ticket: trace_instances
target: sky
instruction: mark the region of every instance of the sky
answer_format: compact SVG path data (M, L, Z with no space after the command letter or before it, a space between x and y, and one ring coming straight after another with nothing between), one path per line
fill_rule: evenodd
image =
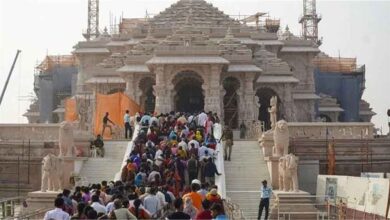
M33 91L34 67L47 55L70 54L75 44L83 39L81 32L87 28L87 0L0 0L0 86L2 90L17 49L23 50L16 65L3 102L0 106L0 123L25 123L28 121L22 115L29 106ZM320 49L331 56L356 57L359 64L366 64L366 88L363 98L369 102L377 114L373 119L373 123L386 134L388 130L386 112L390 107L390 0L382 1L355 1L317 0L317 12L323 17L319 25L319 34L323 39L323 44ZM302 0L291 0L287 1L273 0L207 0L228 15L249 15L259 12L269 12L271 17L281 19L282 28L288 25L291 31L298 36L301 32L301 27L297 20L303 12ZM100 29L109 26L110 12L119 20L119 16L143 18L147 10L151 14L156 14L168 7L177 0L100 0Z

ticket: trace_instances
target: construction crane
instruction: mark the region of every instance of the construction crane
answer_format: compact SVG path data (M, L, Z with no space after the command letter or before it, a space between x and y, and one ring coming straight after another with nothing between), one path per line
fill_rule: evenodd
M323 39L319 40L318 35L318 24L321 20L323 18L317 14L316 9L316 0L303 0L303 15L298 22L302 24L303 36L306 40L310 40L317 44L318 46L322 44L322 40Z
M17 50L17 52L12 65L7 78L1 94L0 99L0 106L1 104L6 91L10 79L15 65L18 57L21 51L22 50Z
M83 35L88 41L94 38L96 38L100 35L99 28L99 0L88 0L88 25L86 33L83 34Z

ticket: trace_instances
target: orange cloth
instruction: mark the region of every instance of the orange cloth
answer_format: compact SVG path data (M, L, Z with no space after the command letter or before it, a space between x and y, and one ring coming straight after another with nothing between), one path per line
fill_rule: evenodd
M109 112L109 119L112 121L118 126L122 128L124 127L123 117L126 110L129 110L130 115L133 116L140 111L140 106L133 100L123 93L117 93L109 95L96 94L96 104L95 119L94 117L95 124L94 131L95 135L101 134L103 126L103 118L106 112ZM111 136L108 128L106 127L104 137L109 139Z
M65 101L65 113L64 120L68 122L72 122L78 120L78 117L76 103L76 99L74 98L67 98Z
M194 206L198 211L198 212L203 210L202 207L202 198L200 194L196 192L192 192L185 194L182 199L184 200L186 197L190 197L192 200L192 202Z

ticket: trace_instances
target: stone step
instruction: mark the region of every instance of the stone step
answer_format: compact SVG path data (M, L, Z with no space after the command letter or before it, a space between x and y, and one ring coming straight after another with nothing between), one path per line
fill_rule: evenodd
M232 154L232 161L225 161L226 191L227 197L229 197L233 203L238 204L246 219L256 219L257 217L258 207L260 199L259 189L262 180L266 179L269 180L269 173L261 150L257 141L237 140L234 143Z
M105 158L89 158L85 163L80 173L80 175L86 178L89 183L98 183L104 180L110 181L114 179L115 175L120 169L123 159L126 150L129 143L128 141L105 141Z

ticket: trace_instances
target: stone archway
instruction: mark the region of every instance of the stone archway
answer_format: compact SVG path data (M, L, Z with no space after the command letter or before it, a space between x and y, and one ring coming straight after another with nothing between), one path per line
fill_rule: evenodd
M259 110L258 120L259 120L264 123L264 127L267 131L271 128L270 117L268 110L270 107L270 100L272 96L277 96L278 98L277 110L278 108L277 115L277 119L280 120L281 118L281 101L282 101L278 95L273 89L269 88L261 88L256 91L256 97L257 95L259 101L258 105L260 105Z
M151 113L153 113L155 109L155 102L156 98L154 94L153 85L155 85L155 81L153 78L149 77L144 77L146 78L142 78L139 83L139 88L142 92L141 96L140 97L140 105L142 109L146 112Z
M225 94L223 98L224 116L224 121L225 125L229 125L231 128L236 129L239 127L239 98L238 91L240 87L240 82L237 78L233 77L228 77L223 80L223 87L225 90Z
M184 112L193 113L201 111L204 109L204 92L202 86L204 82L201 76L195 72L191 71L183 71L177 74L176 74L172 82L174 86L174 94L173 98L174 106L174 110L178 112Z

